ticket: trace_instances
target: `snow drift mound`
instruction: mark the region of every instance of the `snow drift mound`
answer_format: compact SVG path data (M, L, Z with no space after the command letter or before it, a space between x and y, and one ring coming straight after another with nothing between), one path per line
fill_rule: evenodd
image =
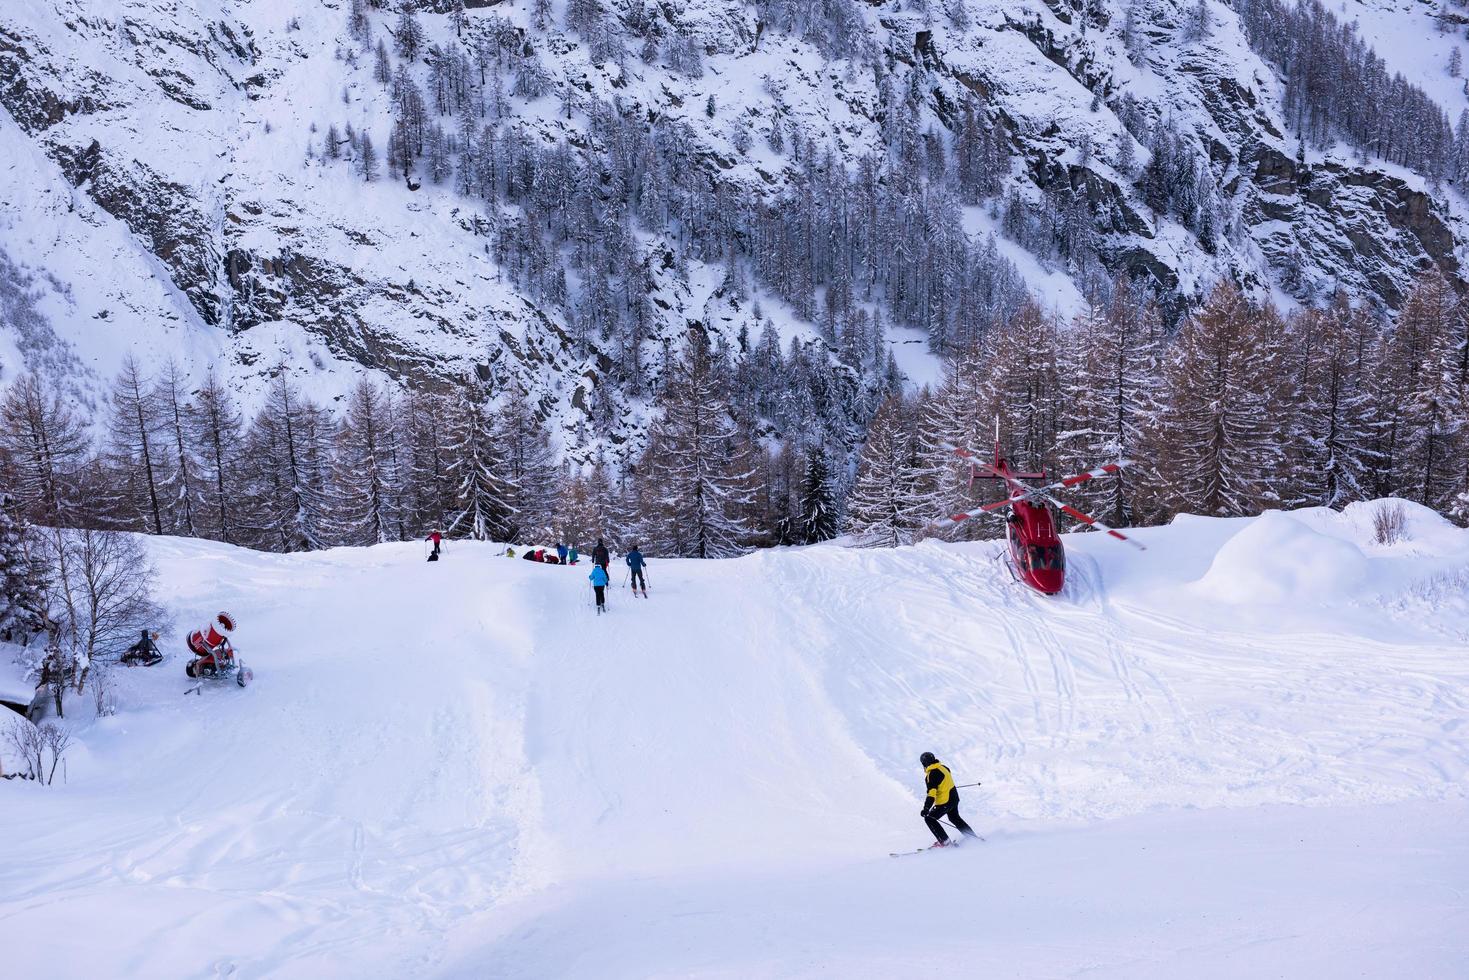
M1196 583L1198 589L1213 598L1230 603L1282 604L1353 592L1365 583L1369 575L1369 561L1360 548L1350 542L1319 532L1284 512L1272 511L1260 515L1221 547L1204 576Z

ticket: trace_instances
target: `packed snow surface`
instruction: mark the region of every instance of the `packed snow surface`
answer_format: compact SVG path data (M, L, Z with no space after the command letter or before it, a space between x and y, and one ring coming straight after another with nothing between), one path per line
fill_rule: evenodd
M1376 545L1368 506L1236 520L1185 519L1141 532L1142 554L1090 533L1068 537L1068 590L1048 599L1014 584L991 543L864 551L825 546L716 562L652 561L649 599L633 598L614 564L609 614L594 616L586 566L552 567L499 556L500 546L453 542L435 565L413 544L280 557L181 539L152 542L167 603L177 619L163 665L122 672L119 714L78 721L64 786L0 781L0 932L8 974L55 977L882 977L919 975L1164 977L1343 976L1442 978L1469 976L1469 775L1468 534L1410 507L1407 541ZM181 636L222 608L239 617L238 644L257 679L248 690L223 683L186 696ZM967 817L987 842L889 859L926 844L917 756L930 749L955 768Z

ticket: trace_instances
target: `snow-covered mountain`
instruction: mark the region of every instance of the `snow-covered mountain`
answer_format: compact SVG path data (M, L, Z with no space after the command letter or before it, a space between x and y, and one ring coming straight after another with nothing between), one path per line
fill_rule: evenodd
M1136 532L1145 554L1093 533L1067 536L1071 580L1062 596L1041 597L1010 581L994 543L770 550L731 561L654 560L646 600L613 585L608 616L594 616L586 570L506 559L492 543L451 542L441 563L427 563L414 543L275 556L197 540L148 537L162 600L177 624L161 638L162 664L112 671L118 713L92 721L92 697L67 696L75 744L53 786L0 780L0 914L12 976L85 977L863 977L958 973L1009 976L1464 976L1469 959L1465 902L1469 597L1469 532L1409 505L1403 541L1374 544L1373 503L1233 519L1190 518ZM919 814L924 750L953 766L966 818L988 841L951 852L888 859L931 841ZM240 621L234 639L256 678L245 691L224 680L188 697L183 637L223 607ZM0 737L0 765L19 765Z
M328 130L370 134L382 155L400 102L376 74L374 44L397 47L398 5L332 0L22 0L0 8L0 292L8 296L0 346L7 378L20 366L62 365L84 398L111 375L124 351L181 358L193 374L219 364L248 391L282 362L323 399L339 394L362 369L429 386L467 379L528 388L569 448L587 450L586 424L599 397L617 405L599 439L614 448L639 444L646 392L605 378L630 342L650 378L693 323L734 340L761 325L751 303L727 287L726 261L687 244L690 223L731 221L736 266L754 266L762 252L752 208L790 205L782 196L825 154L850 173L871 156L901 154L903 140L944 143L953 170L967 110L1004 166L980 199L958 200L958 222L980 250L988 234L1042 302L1072 313L1088 283L1103 275L1142 275L1178 313L1225 275L1288 301L1313 301L1338 286L1392 310L1416 273L1433 264L1456 277L1468 228L1457 195L1405 168L1340 144L1302 143L1279 73L1250 46L1236 7L1213 0L1022 0L838 0L812 5L773 0L482 2L416 2L426 49L471 51L479 103L488 99L497 131L532 147L605 150L604 127L677 134L676 186L707 183L714 203L655 222L633 221L618 288L648 297L633 340L584 331L573 312L596 278L571 271L568 300L546 299L495 248L518 211L463 192L455 174L435 185L425 155L409 176L365 182L323 144ZM1332 14L1357 21L1382 60L1455 116L1469 104L1447 65L1464 25L1426 0L1354 0ZM819 334L757 274L753 297L787 340ZM461 121L433 104L433 54L394 54L389 60L430 93L429 113L453 138ZM936 369L900 321L887 338L912 378L931 381ZM1164 132L1176 188L1148 190L1147 163ZM926 192L910 202L917 215L935 204Z

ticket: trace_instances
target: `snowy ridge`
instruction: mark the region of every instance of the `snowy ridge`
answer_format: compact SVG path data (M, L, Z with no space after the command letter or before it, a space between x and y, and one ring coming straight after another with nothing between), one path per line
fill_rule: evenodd
M1138 533L1150 550L1138 555L1092 533L1068 536L1072 583L1057 600L1022 592L996 563L993 542L864 551L827 546L760 553L731 561L654 561L650 600L631 597L615 564L609 616L594 618L584 565L554 568L499 556L497 546L454 542L437 565L410 544L279 557L194 541L151 539L169 607L182 631L223 605L242 620L237 639L257 683L185 697L180 634L164 637L165 663L123 674L120 714L81 726L65 787L0 782L0 839L27 842L23 858L0 865L0 920L13 935L48 936L85 917L87 944L16 944L8 962L55 976L656 976L890 976L895 969L936 969L956 955L1033 975L1177 976L1259 971L1328 976L1352 965L1405 976L1452 977L1469 964L1465 913L1453 890L1469 866L1462 830L1469 770L1469 668L1461 646L1469 609L1434 584L1469 572L1469 533L1413 507L1407 541L1372 545L1369 506L1229 520L1186 518ZM990 843L891 863L885 853L922 844L916 756L934 749L966 784L963 812ZM1321 557L1356 564L1350 590L1324 571ZM945 942L914 946L914 930L933 929Z

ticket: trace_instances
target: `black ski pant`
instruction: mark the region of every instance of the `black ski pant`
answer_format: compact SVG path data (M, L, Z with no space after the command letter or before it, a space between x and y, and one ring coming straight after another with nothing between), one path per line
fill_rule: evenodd
M594 585L595 603L597 607L605 607L605 586L598 585Z
M636 591L640 588L646 592L646 582L641 568L631 570L631 580L632 586Z
M963 820L958 811L958 800L952 799L947 803L933 806L925 816L925 820L930 830L939 842L944 842L948 840L948 836L944 828L939 822L940 818L946 816L957 830L964 835L972 837L977 836L970 826Z

